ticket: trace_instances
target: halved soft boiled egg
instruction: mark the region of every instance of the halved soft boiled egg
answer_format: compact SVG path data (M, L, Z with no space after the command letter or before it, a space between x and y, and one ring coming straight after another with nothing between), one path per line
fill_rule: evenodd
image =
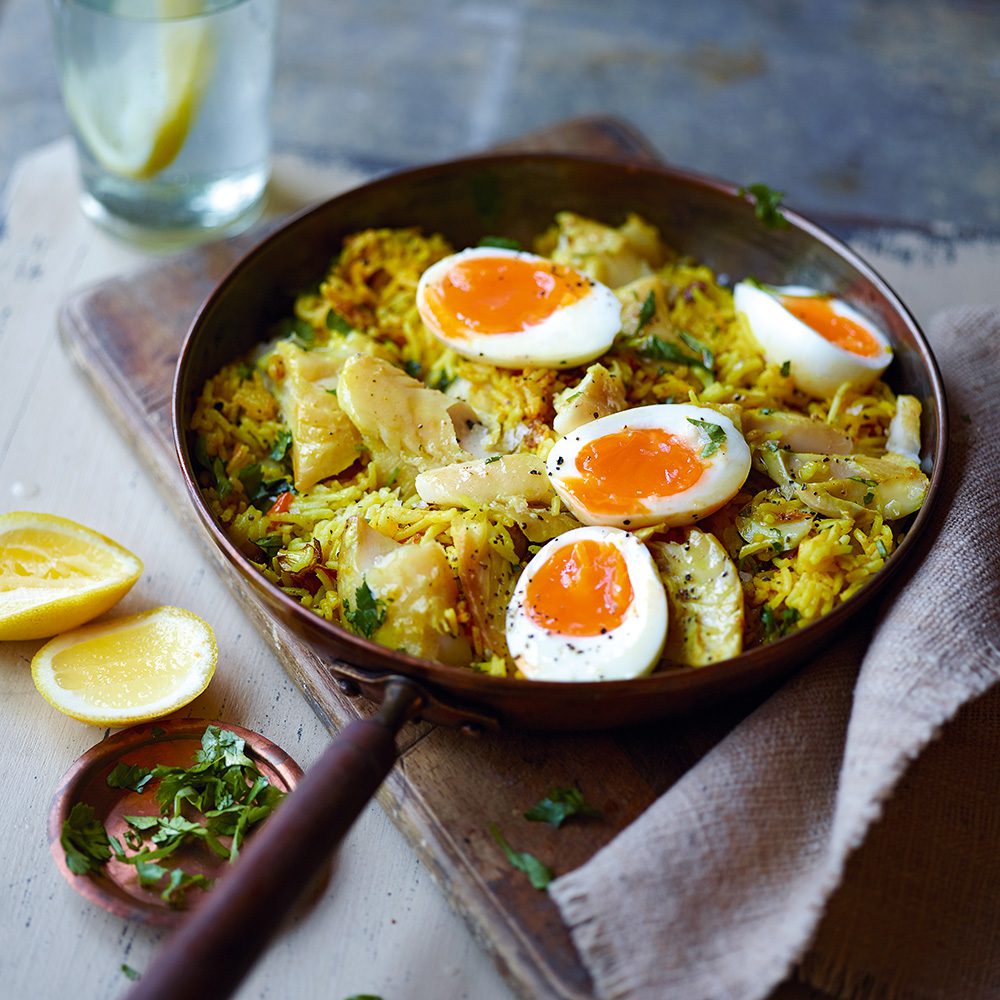
M509 652L527 679L553 681L594 681L631 679L647 673L657 664L666 637L668 616L665 592L647 547L626 531L606 527L585 527L568 531L547 543L530 561L518 581L507 611L506 632Z
M751 452L740 432L728 417L713 409L687 404L659 404L630 409L588 422L561 439L549 453L546 463L549 477L557 493L580 521L592 525L610 525L631 529L654 524L673 526L690 524L715 511L735 495L746 480L751 466Z
M570 268L531 253L484 247L465 250L440 260L425 271L419 280L416 301L423 322L438 339L466 358L509 368L536 367L563 368L586 363L607 351L621 327L621 303L609 288Z
M884 334L847 303L809 288L798 286L763 288L749 282L739 282L733 291L736 312L743 315L769 363L781 365L788 363L788 372L796 386L808 394L819 397L831 397L843 382L862 389L880 376L892 359L892 349Z

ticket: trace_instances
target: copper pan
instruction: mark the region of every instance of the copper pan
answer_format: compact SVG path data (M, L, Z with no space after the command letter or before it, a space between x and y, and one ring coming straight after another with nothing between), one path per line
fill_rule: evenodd
M839 634L905 567L914 568L909 556L932 513L941 473L946 436L944 395L937 367L918 325L884 281L844 244L790 210L787 230L767 229L756 219L752 205L729 184L668 168L642 167L562 155L517 155L465 159L393 175L342 195L296 217L250 252L223 280L196 317L179 359L174 391L174 435L187 490L212 543L218 546L276 615L331 656L331 670L361 684L376 700L387 676L404 675L426 692L424 717L436 722L488 717L503 725L537 729L591 729L611 727L679 712L786 674L831 636ZM543 683L493 677L396 653L319 618L268 582L239 552L215 522L198 490L187 429L195 400L207 378L260 341L269 324L289 314L295 292L316 282L348 233L371 226L417 226L445 234L456 247L474 245L484 233L504 234L529 243L559 209L570 209L617 225L630 209L655 222L669 244L735 281L748 275L770 283L815 286L847 299L888 333L897 354L887 377L897 390L915 394L924 404L923 460L932 477L929 498L902 543L875 580L824 618L774 643L711 666L657 673L643 679L595 684Z
M756 218L752 204L731 184L674 169L571 156L510 154L460 160L387 176L300 214L264 240L230 271L201 309L182 349L174 385L173 428L180 467L209 544L220 548L272 613L330 656L330 670L383 704L374 718L350 725L248 848L233 874L222 882L145 975L134 996L159 997L178 987L178 957L184 955L186 996L198 996L199 975L216 998L233 988L278 921L288 895L322 860L393 764L395 730L408 716L453 723L465 721L537 729L594 729L631 724L684 711L786 676L826 642L857 625L860 614L891 585L904 585L930 535L944 466L947 420L942 382L932 354L915 321L886 283L844 244L793 211L786 211L787 229L768 229ZM569 209L616 226L632 210L657 225L669 245L710 265L725 281L751 276L768 283L812 286L841 296L886 331L896 350L887 378L894 388L918 396L924 407L922 462L932 479L928 497L904 539L875 580L822 619L774 643L711 666L662 672L639 680L605 683L544 683L495 678L399 654L350 633L312 614L261 576L224 535L199 493L187 429L197 395L208 377L262 340L269 325L290 313L295 291L316 283L348 234L369 227L419 226L426 232L441 232L457 247L475 245L484 234L501 234L527 243L561 210Z

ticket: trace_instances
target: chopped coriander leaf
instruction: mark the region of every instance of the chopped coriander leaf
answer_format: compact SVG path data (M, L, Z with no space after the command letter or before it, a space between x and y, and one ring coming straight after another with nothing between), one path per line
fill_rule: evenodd
M123 962L120 967L121 972L131 981L138 981L141 977L140 973L129 965Z
M503 851L508 861L512 866L527 875L532 886L537 889L544 889L554 877L552 870L532 855L526 852L516 852L505 839L495 823L490 823L489 831L493 839Z
M135 829L142 831L152 829L158 827L160 820L158 816L140 815L125 815L124 818L129 825Z
M785 608L776 616L774 609L769 605L764 605L761 612L761 620L764 631L765 641L769 642L786 634L793 628L800 618L799 612L793 608Z
M106 781L109 787L116 788L128 788L136 792L142 792L152 777L152 770L135 765L130 765L123 763L118 763L108 775Z
M288 430L282 429L277 434L272 448L269 454L269 458L276 462L281 462L285 457L292 442L292 435Z
M232 731L209 725L202 736L201 749L196 752L195 758L198 763L210 766L216 765L254 767L253 762L245 753L245 740Z
M431 384L431 388L437 389L442 392L446 391L449 386L454 382L454 378L450 376L445 372L441 372L435 382Z
M709 436L708 442L701 451L700 456L704 458L710 457L717 452L726 439L726 432L722 426L712 422L688 417L687 420Z
M754 201L755 216L765 227L777 229L787 228L789 224L781 210L781 202L784 196L784 192L775 190L762 183L754 183L739 189L738 194L744 197L748 196Z
M478 246L505 249L516 251L520 251L522 248L520 243L516 240L501 236L486 236L479 240Z
M169 870L154 862L142 861L136 861L134 866L137 874L140 886L147 888L154 886L164 877L168 874Z
M557 828L567 819L573 816L590 817L600 817L600 811L588 804L579 789L574 787L564 788L555 787L549 791L547 795L524 813L524 817L530 821L539 822L546 822Z
M212 463L211 468L215 481L215 486L217 494L220 500L226 500L232 489L232 483L225 471L225 468L220 458L216 457Z
M189 874L179 867L168 869L153 862L136 861L135 865L140 885L146 888L158 887L165 877L167 881L167 885L160 894L163 900L172 905L180 905L183 901L185 892L188 888L195 887L206 889L211 886L211 880L200 873Z
M278 335L293 341L304 350L308 350L315 345L315 332L312 326L306 321L299 318L284 319L278 326Z
M365 579L356 591L354 606L345 605L345 613L348 623L355 632L368 638L372 636L384 622L386 615L386 608L384 602L375 598Z
M782 363L780 370L780 374L784 377L789 376L790 372L791 364L790 360L787 360Z
M881 539L877 539L875 543L875 547L878 552L882 557L883 559L887 558L888 554L887 550L885 545Z
M195 439L194 452L194 458L201 466L207 470L212 471L213 465L213 461L207 450L207 444L204 436L199 434Z
M252 378L254 371L254 366L246 362L241 362L237 368L237 376L242 382Z
M213 881L201 873L188 873L180 868L175 868L170 871L167 886L160 894L162 899L170 905L177 906L183 903L187 889L192 888L209 889Z
M284 541L282 535L273 533L264 536L255 542L256 545L268 560L273 559L276 554L284 545Z
M64 827L63 839L69 867L81 874L102 864L113 854L121 862L135 866L141 886L162 888L160 895L169 905L180 905L188 888L206 888L212 883L204 876L161 864L161 860L175 853L182 845L200 841L211 851L229 861L235 860L248 830L269 815L285 795L269 783L245 753L245 740L231 731L208 725L192 768L160 765L152 769L151 778L158 781L155 797L160 805L159 815L125 815L129 828L123 836L130 855L118 840L109 837L89 806L78 803ZM197 821L182 813L186 805L198 812ZM231 837L230 845L223 844L220 837Z
M259 463L253 463L239 470L237 475L248 497L252 497L258 493L262 484L263 474Z
M638 322L635 333L638 333L651 321L655 314L656 310L655 293L651 290L647 295L643 302L638 315Z
M496 462L500 460L501 456L495 455L485 459L484 464L490 464Z
M340 334L345 335L353 331L354 327L348 320L332 308L326 313L325 324L327 329Z
M105 828L89 804L78 802L73 806L67 819L63 822L60 837L60 843L64 851L67 866L73 874L82 875L102 867L111 857L111 848Z
M249 502L257 509L263 512L268 510L272 506L276 499L284 493L292 491L291 483L286 478L279 478L271 480L264 480L262 468L257 462L243 468L238 474Z
M687 332L682 331L678 334L685 344L700 355L702 366L709 371L714 371L715 361L714 354L707 345L695 338Z
M877 481L858 476L852 476L848 479L851 481L857 482L870 487L878 486Z
M691 355L686 354L678 346L654 335L647 338L638 345L637 352L642 356L658 360L668 360L678 364L692 365L700 363L698 359Z
M421 364L417 361L412 359L404 362L404 369L408 375L415 379L419 379L421 374L422 368Z
M873 501L874 497L874 492L870 491L866 492L863 498L863 505L867 505Z

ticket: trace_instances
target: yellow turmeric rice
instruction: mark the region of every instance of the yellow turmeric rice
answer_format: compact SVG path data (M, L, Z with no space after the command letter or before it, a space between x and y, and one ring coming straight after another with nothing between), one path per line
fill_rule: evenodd
M224 368L205 385L192 422L204 496L230 537L267 578L319 616L394 648L502 676L517 672L504 642L503 617L520 570L545 541L580 524L555 495L540 501L502 495L453 505L424 502L414 489L404 461L389 460L337 410L336 373L345 358L362 354L445 396L448 405L463 402L477 427L479 455L547 454L559 437L552 421L591 367L509 369L463 359L427 331L415 305L417 283L428 266L456 251L442 236L401 229L364 231L351 236L317 287L297 295L293 316L261 334L261 348ZM681 629L657 669L699 666L782 636L824 615L863 586L891 555L907 522L885 503L878 486L900 472L916 509L927 485L915 462L886 453L887 436L900 407L889 386L879 379L860 391L845 383L828 399L800 393L787 365L768 364L728 291L707 267L669 251L653 228L633 215L618 229L562 212L532 249L614 288L622 304L622 331L598 362L624 389L627 407L678 401L718 409L744 430L754 458L749 478L733 499L693 528L649 526L634 533L653 549L711 534L735 569L740 609L724 625L728 642L682 635L685 615L700 598L670 576L670 559L656 559L668 597L671 629ZM381 553L400 544L422 553L407 579L359 575L366 545ZM804 419L815 429L850 439L834 456L815 447L794 453L781 422ZM309 458L335 438L343 469L310 482ZM291 385L293 376L308 383L309 413ZM430 598L413 594L419 578L437 588Z

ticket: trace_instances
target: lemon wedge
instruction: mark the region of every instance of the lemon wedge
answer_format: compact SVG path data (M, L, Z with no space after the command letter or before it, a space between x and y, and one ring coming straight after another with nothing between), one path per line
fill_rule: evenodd
M87 527L57 516L31 512L14 512L0 515L0 640L22 640L44 638L75 627L105 612L124 596L140 576L144 566L136 556L110 539Z
M133 31L119 33L128 41L114 57L82 67L69 63L63 74L67 110L81 138L96 160L111 172L127 179L142 180L152 178L171 164L178 156L197 116L214 65L214 48L208 26L200 20L182 20L193 11L189 0L159 0L159 20L136 22Z
M217 646L212 628L198 616L182 608L164 606L134 615L84 626L50 640L34 656L31 666L35 687L57 710L87 724L118 727L160 718L188 704L205 689L214 674L217 660Z

